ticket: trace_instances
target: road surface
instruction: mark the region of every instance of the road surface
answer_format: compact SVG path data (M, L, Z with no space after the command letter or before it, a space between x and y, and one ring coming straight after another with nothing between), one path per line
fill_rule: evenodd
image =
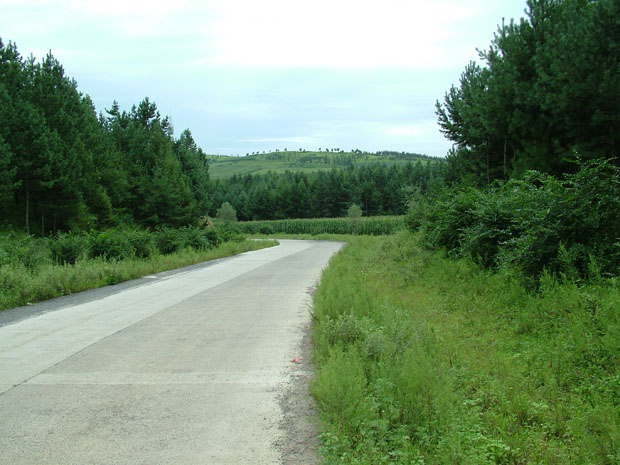
M180 272L155 275L124 286L71 297L28 308L28 318L18 320L10 310L0 328L0 464L29 464L151 464L280 464L308 460L308 454L297 450L298 458L291 457L285 446L291 438L283 400L287 392L303 396L303 391L295 388L301 376L298 365L290 361L301 355L310 317L311 291L332 254L342 246L338 243L282 240L280 246L244 254Z

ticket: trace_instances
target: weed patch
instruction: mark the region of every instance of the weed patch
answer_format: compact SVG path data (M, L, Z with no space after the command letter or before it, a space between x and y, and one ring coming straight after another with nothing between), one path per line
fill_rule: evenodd
M613 279L586 284L543 274L537 291L527 291L519 280L507 274L495 274L466 259L453 260L419 246L418 236L403 232L389 237L351 237L346 248L333 258L323 277L315 298L314 355L318 373L311 388L320 410L323 428L322 448L326 463L419 464L613 464L620 460L620 289Z

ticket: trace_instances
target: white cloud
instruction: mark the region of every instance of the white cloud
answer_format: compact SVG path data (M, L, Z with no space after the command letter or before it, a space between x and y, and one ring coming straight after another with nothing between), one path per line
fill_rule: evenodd
M390 0L361 2L354 0L315 0L311 2L301 2L286 0L265 0L258 2L232 0L225 2L214 2L215 22L209 27L208 36L212 41L214 53L202 58L203 63L234 66L263 67L304 67L369 68L376 67L419 68L426 69L450 66L454 55L461 52L458 47L446 49L445 42L453 37L457 30L457 24L475 16L477 8L452 0L421 1L403 0Z
M414 138L428 137L430 135L434 135L437 131L437 122L434 120L429 120L416 123L401 125L385 125L383 130L386 135L391 136L400 136Z
M50 49L63 65L68 75L77 79L81 91L89 93L101 111L115 98L128 107L148 94L179 128L189 127L203 148L239 147L243 153L279 145L356 147L369 150L390 149L443 154L448 144L435 126L434 103L458 78L467 61L477 58L476 47L487 48L500 19L521 16L526 0L287 0L43 0L0 0L0 32L3 42L15 41L22 55L42 58Z

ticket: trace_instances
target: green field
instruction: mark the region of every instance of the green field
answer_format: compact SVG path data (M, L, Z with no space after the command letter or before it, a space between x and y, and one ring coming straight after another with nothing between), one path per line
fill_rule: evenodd
M375 235L383 235L390 234L405 228L404 216L379 216L377 217L347 218L288 219L282 220L251 221L235 223L234 227L236 231L242 234L307 234L311 235L332 234Z
M215 155L206 155L209 162L209 174L212 179L220 179L230 177L234 175L259 174L264 174L268 172L281 173L288 171L314 172L324 170L330 170L334 168L346 168L352 166L362 166L376 163L393 164L403 164L413 161L422 160L429 163L434 158L423 155L406 153L382 152L377 154L352 152L326 152L304 151L284 151L249 155L240 157Z

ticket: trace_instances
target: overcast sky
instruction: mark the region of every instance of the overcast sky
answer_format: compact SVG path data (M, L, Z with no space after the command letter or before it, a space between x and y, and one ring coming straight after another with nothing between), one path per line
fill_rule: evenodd
M21 55L41 58L50 50L64 67L67 75L76 79L81 92L90 95L98 111L104 111L116 99L124 110L148 96L164 115L170 116L177 136L188 127L199 145L208 153L240 155L259 150L329 148L409 151L443 157L451 145L438 131L434 105L458 79L468 61L477 59L476 49L487 49L501 19L524 17L525 0L206 0L72 0L0 0L0 39L15 42Z

